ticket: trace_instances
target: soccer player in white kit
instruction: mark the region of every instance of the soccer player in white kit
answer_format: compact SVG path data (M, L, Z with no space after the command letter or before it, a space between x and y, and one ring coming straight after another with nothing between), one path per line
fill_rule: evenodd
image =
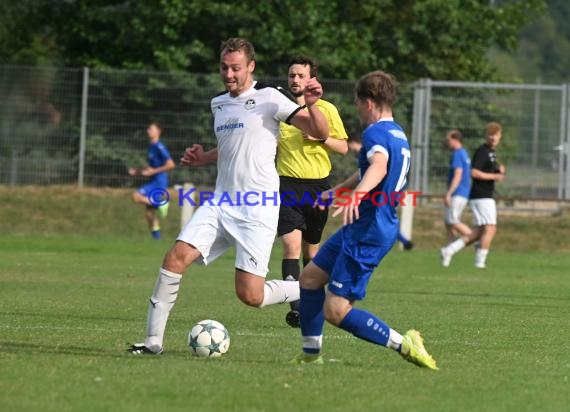
M194 261L208 265L232 246L236 248L235 272L235 287L238 298L247 305L258 307L299 300L299 282L277 280L265 281L279 216L279 178L275 168L275 160L280 121L290 123L312 136L323 139L327 138L329 132L327 120L314 104L322 95L322 87L316 79L310 79L305 90L306 111L276 88L258 83L252 78L255 66L253 45L245 39L231 38L222 44L220 55L220 73L227 91L213 98L211 104L218 147L205 153L201 145L194 145L186 150L181 165L196 166L217 162L218 170L214 199L199 208L180 233L175 244L165 256L148 308L147 330L145 342L132 345L129 351L136 355L161 353L163 349L163 337L169 313L176 300L182 275Z

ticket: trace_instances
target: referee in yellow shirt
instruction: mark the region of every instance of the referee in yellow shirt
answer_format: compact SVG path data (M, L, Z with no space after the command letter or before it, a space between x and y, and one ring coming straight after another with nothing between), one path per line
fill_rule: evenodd
M317 208L307 201L309 195L314 202L318 193L325 192L331 188L328 178L331 170L329 153L334 152L345 155L348 150L347 135L338 111L334 105L320 98L316 105L329 121L329 136L322 140L304 134L293 126L281 122L278 147L277 170L280 177L280 191L283 201L281 205L277 233L283 244L282 277L286 280L298 280L300 272L299 259L303 255L303 265L307 264L317 253L323 230L328 217L328 211ZM317 66L314 60L304 56L297 56L290 60L288 68L288 87L300 107L305 105L303 93L307 80L317 76ZM291 304L291 310L286 317L286 322L293 327L299 327L298 301Z

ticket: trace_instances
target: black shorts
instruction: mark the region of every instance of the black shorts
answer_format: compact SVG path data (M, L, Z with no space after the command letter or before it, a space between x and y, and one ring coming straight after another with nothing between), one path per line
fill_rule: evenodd
M277 232L278 238L297 229L301 230L303 238L308 244L318 244L321 239L323 230L328 218L328 208L322 210L317 207L312 207L319 193L327 192L331 187L328 178L320 179L303 179L280 176L280 193L282 197ZM308 202L309 197L312 199L313 203Z

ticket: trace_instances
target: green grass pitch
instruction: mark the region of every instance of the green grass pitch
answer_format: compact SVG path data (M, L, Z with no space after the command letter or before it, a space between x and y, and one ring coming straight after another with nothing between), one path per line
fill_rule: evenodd
M170 239L158 242L130 236L16 235L0 235L0 411L138 411L143 410L202 411L565 411L570 406L570 270L570 256L566 253L496 251L490 254L487 271L472 268L473 252L459 254L448 269L441 268L435 251L392 252L372 279L366 301L360 306L372 310L400 332L417 327L424 335L428 349L438 361L440 372L426 371L404 361L392 351L355 339L342 331L326 327L324 342L325 365L292 366L286 363L301 350L299 332L284 325L285 306L255 310L240 303L233 292L232 252L207 268L195 266L183 280L179 297L167 328L164 356L137 358L124 353L128 343L143 339L147 304L164 251L169 247ZM195 322L209 317L226 325L232 338L229 353L221 359L204 359L192 357L186 345L188 331ZM274 248L270 277L279 277L279 247Z

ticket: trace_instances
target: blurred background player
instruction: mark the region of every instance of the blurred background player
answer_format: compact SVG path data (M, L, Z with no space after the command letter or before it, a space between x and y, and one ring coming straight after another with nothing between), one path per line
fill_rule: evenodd
M447 184L448 188L443 200L445 207L445 220L448 242L452 241L458 236L469 236L471 233L469 226L461 222L461 215L468 201L471 188L471 168L469 156L462 143L463 135L459 130L455 129L448 132L445 138L445 143L447 147L451 152Z
M354 152L358 155L362 147L362 143L360 137L356 136L351 136L348 141L349 149ZM397 237L397 241L401 243L404 250L409 251L413 249L414 245L412 241L403 235L401 231L398 231Z
M216 148L206 152L197 144L187 148L181 161L182 165L195 166L217 162L217 179L212 203L200 206L180 232L176 242L165 256L148 306L146 342L133 344L128 351L135 355L156 355L163 351L164 334L170 311L176 301L183 273L195 262L209 264L225 253L231 247L235 247L234 284L236 294L241 301L250 306L260 308L270 305L299 300L299 285L297 281L266 280L271 252L275 237L279 214L279 178L275 166L275 160L280 122L290 123L311 135L324 139L329 135L327 120L315 104L323 94L322 87L316 79L309 79L304 90L306 111L274 87L255 81L252 75L256 67L254 46L244 38L230 38L221 45L219 73L227 91L211 99L210 109L214 118L213 126L217 142ZM251 192L271 197L268 202L239 203L240 193ZM220 199L227 199L220 206Z
M280 194L288 193L289 205L282 203L280 207L277 236L281 238L283 247L282 276L284 280L298 280L300 272L299 260L302 254L304 267L314 257L317 251L328 216L328 208L324 209L317 208L307 201L301 201L308 194L314 203L318 194L330 190L329 175L331 170L330 151L345 155L348 150L347 135L337 108L327 100L319 99L316 105L325 116L329 126L329 135L324 139L317 139L286 123L281 123L278 145L277 168L280 181ZM288 88L300 106L305 106L304 89L308 80L317 76L317 65L313 59L303 56L296 56L290 60L288 68ZM290 304L291 310L286 317L286 322L293 327L299 327L298 301Z
M303 353L291 362L296 363L324 363L320 355L325 318L330 323L366 341L393 349L410 362L432 369L437 369L436 363L426 350L419 332L411 329L403 336L373 314L353 306L354 302L364 298L370 277L381 261L392 248L399 229L399 223L396 211L397 204L375 205L370 198L361 200L364 194L372 192L394 193L404 190L410 165L410 149L404 130L393 120L392 107L396 97L396 83L392 75L379 71L366 74L358 81L355 88L355 103L360 120L365 129L362 136L363 145L360 151L357 171L345 181L333 189L347 188L352 190L349 204L338 208L332 216L343 214L343 226L327 240L312 261L304 268L300 278L301 295L300 311ZM325 294L324 287L328 282L328 290Z
M487 255L496 232L497 215L494 197L494 183L503 181L506 171L505 167L497 162L495 150L501 139L502 129L500 123L492 122L485 127L485 143L475 151L471 164L472 184L469 203L472 210L475 228L470 235L460 237L440 250L443 267L449 266L453 255L471 243L479 240L479 246L476 250L475 268L485 268Z
M142 169L130 168L127 173L132 176L144 176L150 178L148 182L132 194L132 200L137 203L146 205L145 217L148 223L153 238L160 239L160 229L159 216L164 219L168 212L168 202L156 208L149 200L149 194L154 190L159 189L166 190L168 187L168 172L174 168L175 164L167 148L160 140L162 129L159 123L155 122L151 122L148 126L147 133L149 140L149 145L147 153L147 158L148 166ZM158 208L158 216L156 214Z

